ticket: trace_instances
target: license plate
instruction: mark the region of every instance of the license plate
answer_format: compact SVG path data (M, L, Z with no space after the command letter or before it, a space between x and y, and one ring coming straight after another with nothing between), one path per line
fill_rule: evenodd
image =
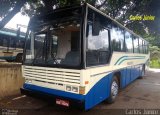
M69 101L66 100L56 99L56 104L64 106L69 107Z

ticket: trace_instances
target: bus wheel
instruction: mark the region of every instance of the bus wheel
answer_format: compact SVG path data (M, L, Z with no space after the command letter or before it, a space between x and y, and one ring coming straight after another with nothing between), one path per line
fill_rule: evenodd
M17 54L15 61L18 62L22 62L22 54L20 53L21 54Z
M5 60L8 62L13 62L13 60Z
M110 96L107 100L107 102L111 104L112 102L113 104L118 94L119 90L119 85L117 77L114 77L111 84L110 89Z

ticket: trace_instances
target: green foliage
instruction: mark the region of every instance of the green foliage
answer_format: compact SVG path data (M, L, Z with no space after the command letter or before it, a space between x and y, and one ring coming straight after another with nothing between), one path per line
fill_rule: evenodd
M160 35L151 33L152 34L148 34L144 33L143 36L143 38L147 40L152 46L158 46L160 49Z
M44 5L43 5L41 0L29 0L24 6L23 8L22 6L21 13L24 15L28 15L29 17L33 17L34 15L39 14L42 12L43 12L44 8Z
M158 60L151 60L150 63L150 67L153 68L160 68L160 60L156 59Z
M1 7L0 14L0 18L2 18L7 15L10 10L15 6L17 0L2 0L4 1L0 3L0 9Z
M159 48L156 46L150 46L149 50L150 48L150 59L153 60L160 60L160 48Z
M121 23L123 25L127 27L139 35L146 39L150 43L150 47L151 67L160 67L160 35L159 31L160 27L160 7L159 9L160 4L159 0L83 0L91 4L99 9L111 17L115 19ZM55 6L55 8L76 4L80 4L82 0L27 0L27 1L21 10L22 14L27 15L31 17L35 15L40 14L46 13L46 11L48 11L52 10L53 6ZM6 16L16 7L16 3L20 2L22 0L3 0L0 5L1 8L0 13L0 20L2 20ZM135 15L133 16L140 15L138 16L145 15L152 15L156 17L154 21L142 21L144 20L137 21L129 20L130 15ZM120 47L118 43L116 46L118 50L119 46Z
M150 51L150 67L155 68L160 68L160 48L159 48L156 46L151 46L149 47Z

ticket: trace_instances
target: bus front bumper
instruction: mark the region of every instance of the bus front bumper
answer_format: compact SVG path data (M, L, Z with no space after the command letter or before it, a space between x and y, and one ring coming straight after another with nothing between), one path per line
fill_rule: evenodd
M67 92L51 89L41 87L37 86L24 84L23 88L20 88L21 93L27 95L39 98L44 99L52 103L53 101L53 104L57 104L56 103L57 98L59 100L64 100L69 102L69 107L75 107L81 109L85 109L85 103L84 96L79 94L75 94ZM37 90L38 87L38 89L40 88L41 90Z

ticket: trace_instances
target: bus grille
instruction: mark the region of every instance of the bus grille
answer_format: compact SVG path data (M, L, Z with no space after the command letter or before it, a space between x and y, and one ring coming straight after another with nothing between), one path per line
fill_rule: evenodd
M32 66L33 67L29 66L23 66L23 75L26 79L30 79L35 81L49 83L51 84L62 85L66 84L79 86L80 84L80 70L71 70L55 68L40 67Z

